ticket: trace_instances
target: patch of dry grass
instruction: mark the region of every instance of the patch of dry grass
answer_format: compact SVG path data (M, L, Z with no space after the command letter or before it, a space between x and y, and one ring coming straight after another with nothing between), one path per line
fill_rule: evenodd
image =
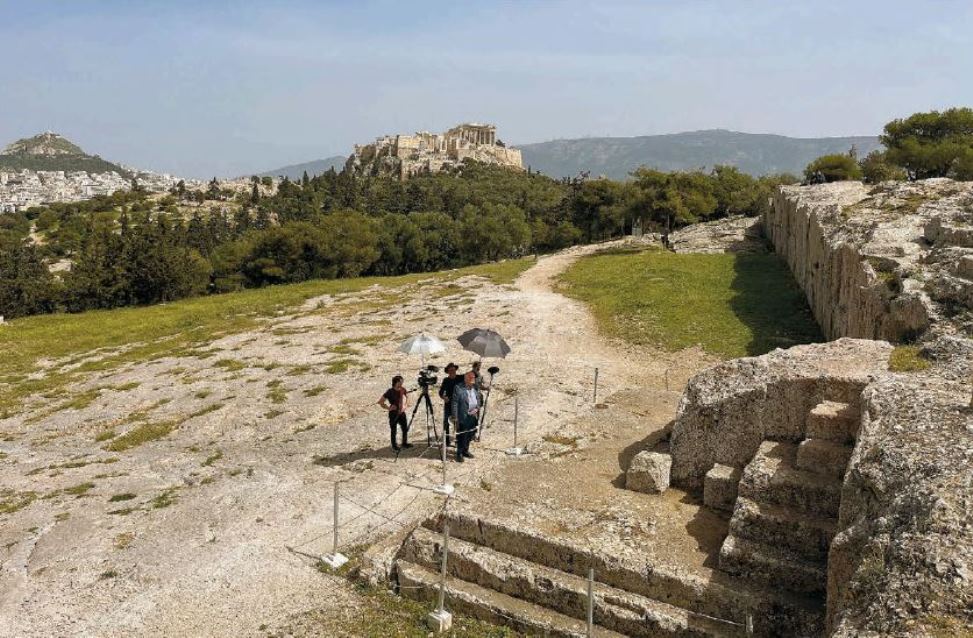
M135 427L111 441L104 449L117 452L125 451L144 444L164 437L179 426L175 421L166 421L155 423L143 423Z

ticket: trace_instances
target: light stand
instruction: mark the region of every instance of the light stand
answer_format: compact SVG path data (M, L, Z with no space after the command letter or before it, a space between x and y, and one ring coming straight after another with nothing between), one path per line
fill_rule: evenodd
M491 366L487 371L490 375L490 379L489 392L485 393L483 405L478 424L476 436L476 441L479 442L482 430L486 421L486 416L489 398L493 390L495 376L500 373L500 368L496 366Z

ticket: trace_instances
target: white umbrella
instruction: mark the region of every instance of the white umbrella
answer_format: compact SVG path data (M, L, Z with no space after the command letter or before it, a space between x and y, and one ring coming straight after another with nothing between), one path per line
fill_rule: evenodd
M446 349L442 342L434 336L428 335L424 333L420 333L407 339L401 343L398 349L401 352L412 355L421 355L424 366L424 357L428 354L434 354L442 352Z

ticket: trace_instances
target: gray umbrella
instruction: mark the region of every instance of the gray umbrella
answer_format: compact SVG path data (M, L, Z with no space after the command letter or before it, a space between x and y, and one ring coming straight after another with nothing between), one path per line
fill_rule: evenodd
M503 358L512 351L504 339L497 332L487 329L475 328L464 333L457 338L465 350L473 352L483 357L496 357Z

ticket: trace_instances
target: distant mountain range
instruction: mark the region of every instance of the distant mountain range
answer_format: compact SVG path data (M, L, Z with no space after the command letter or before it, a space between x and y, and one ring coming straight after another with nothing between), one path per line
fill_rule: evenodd
M822 138L793 138L779 135L743 133L723 130L700 131L650 136L567 139L515 146L521 149L524 165L551 177L572 177L583 171L590 171L591 175L623 179L633 170L643 165L661 170L711 169L714 165L728 164L754 176L786 172L800 175L808 163L824 154L845 153L854 145L860 157L881 147L877 137L869 136Z
M84 171L90 173L106 173L114 171L122 176L128 177L132 175L131 171L119 165L104 160L98 156L85 153L82 149L57 133L45 132L29 138L18 140L7 146L0 155L0 170L15 171L25 170L44 171Z
M303 163L286 166L273 170L257 174L261 177L267 176L272 177L287 177L292 180L297 180L302 178L305 171L311 177L326 172L332 168L339 172L343 169L349 156L334 156L326 158Z

